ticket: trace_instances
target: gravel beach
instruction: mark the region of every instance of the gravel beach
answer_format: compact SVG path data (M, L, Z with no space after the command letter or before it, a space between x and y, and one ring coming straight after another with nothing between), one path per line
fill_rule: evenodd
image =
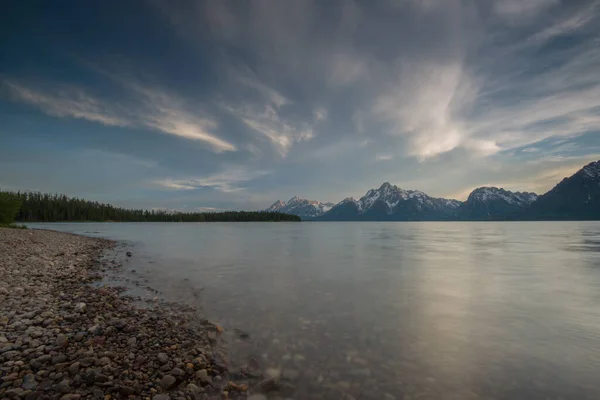
M0 228L0 399L58 399L62 400L123 398L163 400L174 399L211 399L234 398L264 399L262 392L278 390L278 382L265 377L252 367L252 363L238 371L228 371L225 352L217 346L222 331L221 327L200 318L191 306L158 303L150 307L140 307L133 297L122 296L122 288L94 285L107 271L120 269L118 262L102 256L117 244L111 241L50 231Z

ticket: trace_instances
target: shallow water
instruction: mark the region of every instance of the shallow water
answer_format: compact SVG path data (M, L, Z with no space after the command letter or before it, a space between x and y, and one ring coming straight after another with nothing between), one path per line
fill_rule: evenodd
M262 368L279 369L295 389L292 398L423 399L599 399L600 395L600 222L423 223L362 222L358 223L85 223L29 224L33 226L128 241L134 250L126 266L171 300L183 300L198 306L209 319L221 323L231 334L228 343L235 367L254 357ZM239 338L240 329L250 337Z

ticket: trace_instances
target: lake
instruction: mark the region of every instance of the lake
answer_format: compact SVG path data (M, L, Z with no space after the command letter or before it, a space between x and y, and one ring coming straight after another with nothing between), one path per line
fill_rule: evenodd
M128 271L134 270L168 300L186 301L198 307L207 318L223 325L229 334L228 345L232 364L240 366L253 356L263 368L279 369L296 388L292 398L403 399L600 399L600 222L476 222L472 223L400 222L307 222L303 223L65 223L28 225L126 241L134 253L124 267Z

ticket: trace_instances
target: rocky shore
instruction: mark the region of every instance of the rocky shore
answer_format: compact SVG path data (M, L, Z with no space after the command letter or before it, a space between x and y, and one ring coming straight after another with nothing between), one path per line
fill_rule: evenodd
M236 372L228 370L225 352L216 346L223 328L200 318L192 307L158 303L150 308L138 307L134 298L123 296L121 288L94 285L107 271L118 269L120 264L100 256L116 244L111 241L49 231L0 228L0 399L24 399L28 400L57 399L62 400L95 399L107 400L124 398L145 400L246 398L257 400L266 398L260 391L276 388L277 382L267 379L251 365Z

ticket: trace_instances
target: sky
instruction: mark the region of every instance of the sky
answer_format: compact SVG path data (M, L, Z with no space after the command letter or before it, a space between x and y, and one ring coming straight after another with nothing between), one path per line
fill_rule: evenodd
M37 1L5 0L0 19L0 188L63 193L127 207L183 210L264 209L276 200L297 196L334 203L351 196L357 197L387 181L406 189L421 190L432 196L464 199L478 186L496 186L511 190L544 192L589 162L600 159L600 0L493 0L256 1Z

